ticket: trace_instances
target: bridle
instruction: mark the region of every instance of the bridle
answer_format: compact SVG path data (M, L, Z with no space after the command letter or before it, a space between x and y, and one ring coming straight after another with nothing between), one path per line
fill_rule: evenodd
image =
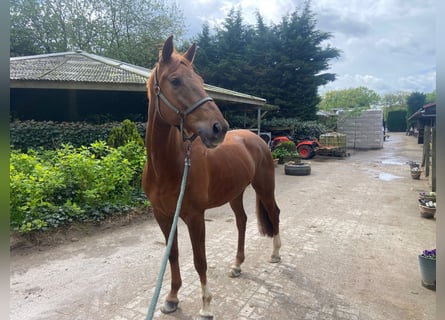
M187 137L184 131L184 123L185 117L194 111L205 103L209 101L213 101L213 99L209 96L203 98L194 103L192 106L188 107L183 110L181 110L176 107L162 94L161 89L159 85L158 78L158 68L157 66L154 74L154 78L155 82L154 85L155 93L157 97L156 102L156 108L161 118L165 120L162 115L160 109L160 100L162 100L165 104L167 106L179 116L180 120L180 124L178 128L181 133L183 140L184 141L188 140L192 142L196 139L197 135L193 133L191 136Z

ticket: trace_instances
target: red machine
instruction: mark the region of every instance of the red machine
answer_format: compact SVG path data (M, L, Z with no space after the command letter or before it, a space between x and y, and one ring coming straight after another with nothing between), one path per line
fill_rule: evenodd
M347 156L346 152L346 148L341 148L334 146L324 146L319 143L318 139L314 137L315 138L308 138L303 140L296 144L296 149L300 155L304 159L311 159L317 154L331 155L338 156ZM272 150L278 146L281 143L285 141L293 141L288 137L284 136L280 136L273 139L272 144Z

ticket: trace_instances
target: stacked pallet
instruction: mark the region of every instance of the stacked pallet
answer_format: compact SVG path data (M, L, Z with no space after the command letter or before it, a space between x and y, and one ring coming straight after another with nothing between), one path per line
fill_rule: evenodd
M381 110L372 109L364 111L358 116L352 117L342 117L338 119L337 126L337 131L347 135L347 148L356 149L378 149L383 148L383 111Z

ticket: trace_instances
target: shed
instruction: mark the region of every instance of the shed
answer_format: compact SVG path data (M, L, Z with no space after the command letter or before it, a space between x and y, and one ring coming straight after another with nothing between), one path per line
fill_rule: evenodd
M146 121L147 107L146 81L152 70L138 66L78 50L78 51L10 58L10 105L11 114L23 120L31 119L38 120L71 121L79 121L87 118L105 114L122 115L134 114L140 116L142 121ZM266 104L266 99L210 85L205 84L204 88L222 110L226 108L239 108L257 111L259 120L261 111Z
M411 115L408 119L408 121L416 120L416 126L418 133L417 140L418 138L418 144L423 144L424 138L424 131L425 127L434 128L436 123L436 103L434 102L425 105Z

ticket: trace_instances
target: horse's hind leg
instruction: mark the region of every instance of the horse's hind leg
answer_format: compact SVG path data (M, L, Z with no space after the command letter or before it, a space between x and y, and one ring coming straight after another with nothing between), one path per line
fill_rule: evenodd
M170 291L165 299L163 306L161 307L161 311L167 314L176 311L179 301L178 296L178 292L182 284L178 258L178 247L177 232L176 230L169 257L169 261L171 270L171 287ZM170 232L173 218L171 219L165 216L156 217L156 213L155 216L160 226L165 238L166 243L167 243Z
M281 261L281 257L279 252L281 247L281 241L279 231L279 218L280 210L277 205L274 193L274 171L272 171L267 175L256 176L252 184L252 185L256 192L257 202L257 209L256 207L259 228L261 233L270 237L273 237L273 250L269 262L276 263Z
M239 277L241 273L241 265L245 259L244 246L245 248L245 237L247 217L244 209L243 202L243 191L240 195L231 201L230 200L230 205L235 214L236 219L236 223L238 231L238 241L237 252L234 264L231 267L229 275L231 277Z

